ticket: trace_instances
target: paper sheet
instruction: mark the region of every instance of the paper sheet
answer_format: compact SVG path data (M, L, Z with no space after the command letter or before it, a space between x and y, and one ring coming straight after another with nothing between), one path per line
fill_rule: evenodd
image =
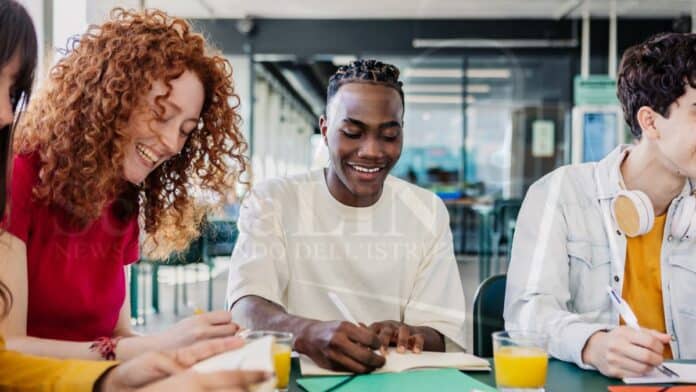
M434 368L453 368L463 370L471 370L490 371L490 365L488 361L470 354L459 352L423 352L419 354L409 353L399 354L392 348L387 356L385 367L378 369L373 373L392 373L399 372L411 369ZM303 355L300 357L301 367L301 372L303 376L312 375L330 375L351 374L347 372L337 372L321 368L314 363L310 358Z
M627 377L622 380L627 384L651 384L680 383L696 383L696 363L691 364L671 362L665 362L664 365L678 374L680 377L669 377L655 369L647 375L640 377Z

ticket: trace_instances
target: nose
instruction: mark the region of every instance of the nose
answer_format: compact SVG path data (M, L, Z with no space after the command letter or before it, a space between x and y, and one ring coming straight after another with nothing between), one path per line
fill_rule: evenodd
M361 144L358 153L358 157L368 159L380 159L384 154L381 141L376 137L367 137Z
M14 114L9 95L9 92L0 95L0 128L4 128L5 126L9 125L13 122Z
M179 130L172 128L173 129L168 129L161 133L159 137L159 141L164 148L164 152L169 156L179 153L180 147Z

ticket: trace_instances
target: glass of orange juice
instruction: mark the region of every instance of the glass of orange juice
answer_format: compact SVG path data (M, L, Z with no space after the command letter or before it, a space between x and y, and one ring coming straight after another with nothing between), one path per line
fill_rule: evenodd
M496 383L498 389L504 392L533 392L543 392L546 381L548 358L547 350L548 336L541 333L517 331L502 331L493 333L494 366Z
M293 341L293 334L288 332L266 331L245 331L240 335L246 340L253 340L268 336L274 336L274 342L272 351L274 366L276 377L276 387L278 391L286 391L289 382L291 366L291 356Z

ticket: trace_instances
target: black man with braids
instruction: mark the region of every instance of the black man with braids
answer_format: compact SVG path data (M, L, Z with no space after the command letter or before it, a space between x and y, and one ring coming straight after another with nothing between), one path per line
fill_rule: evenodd
M227 299L236 321L249 328L292 332L295 336L294 349L324 368L362 373L370 372L384 365L388 347L395 346L396 352L455 351L463 348L465 301L453 249L448 213L442 201L430 192L389 175L401 154L403 142L404 98L398 70L395 66L372 60L359 60L339 69L329 80L326 113L318 121L330 158L327 168L292 177L268 180L256 186L242 204L239 223L240 236L232 256ZM340 311L328 295L334 292L353 316Z

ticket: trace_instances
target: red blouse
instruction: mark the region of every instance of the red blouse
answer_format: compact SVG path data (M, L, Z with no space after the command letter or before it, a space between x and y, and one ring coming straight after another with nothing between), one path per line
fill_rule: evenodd
M10 191L9 219L2 222L7 231L26 243L27 255L28 295L27 334L34 337L76 341L91 341L101 336L112 336L126 293L124 266L136 261L139 255L137 216L124 221L116 217L110 205L106 206L101 216L85 228L78 228L70 224L66 214L63 209L38 203L32 195L32 188L37 184L40 162L37 154L15 156Z

